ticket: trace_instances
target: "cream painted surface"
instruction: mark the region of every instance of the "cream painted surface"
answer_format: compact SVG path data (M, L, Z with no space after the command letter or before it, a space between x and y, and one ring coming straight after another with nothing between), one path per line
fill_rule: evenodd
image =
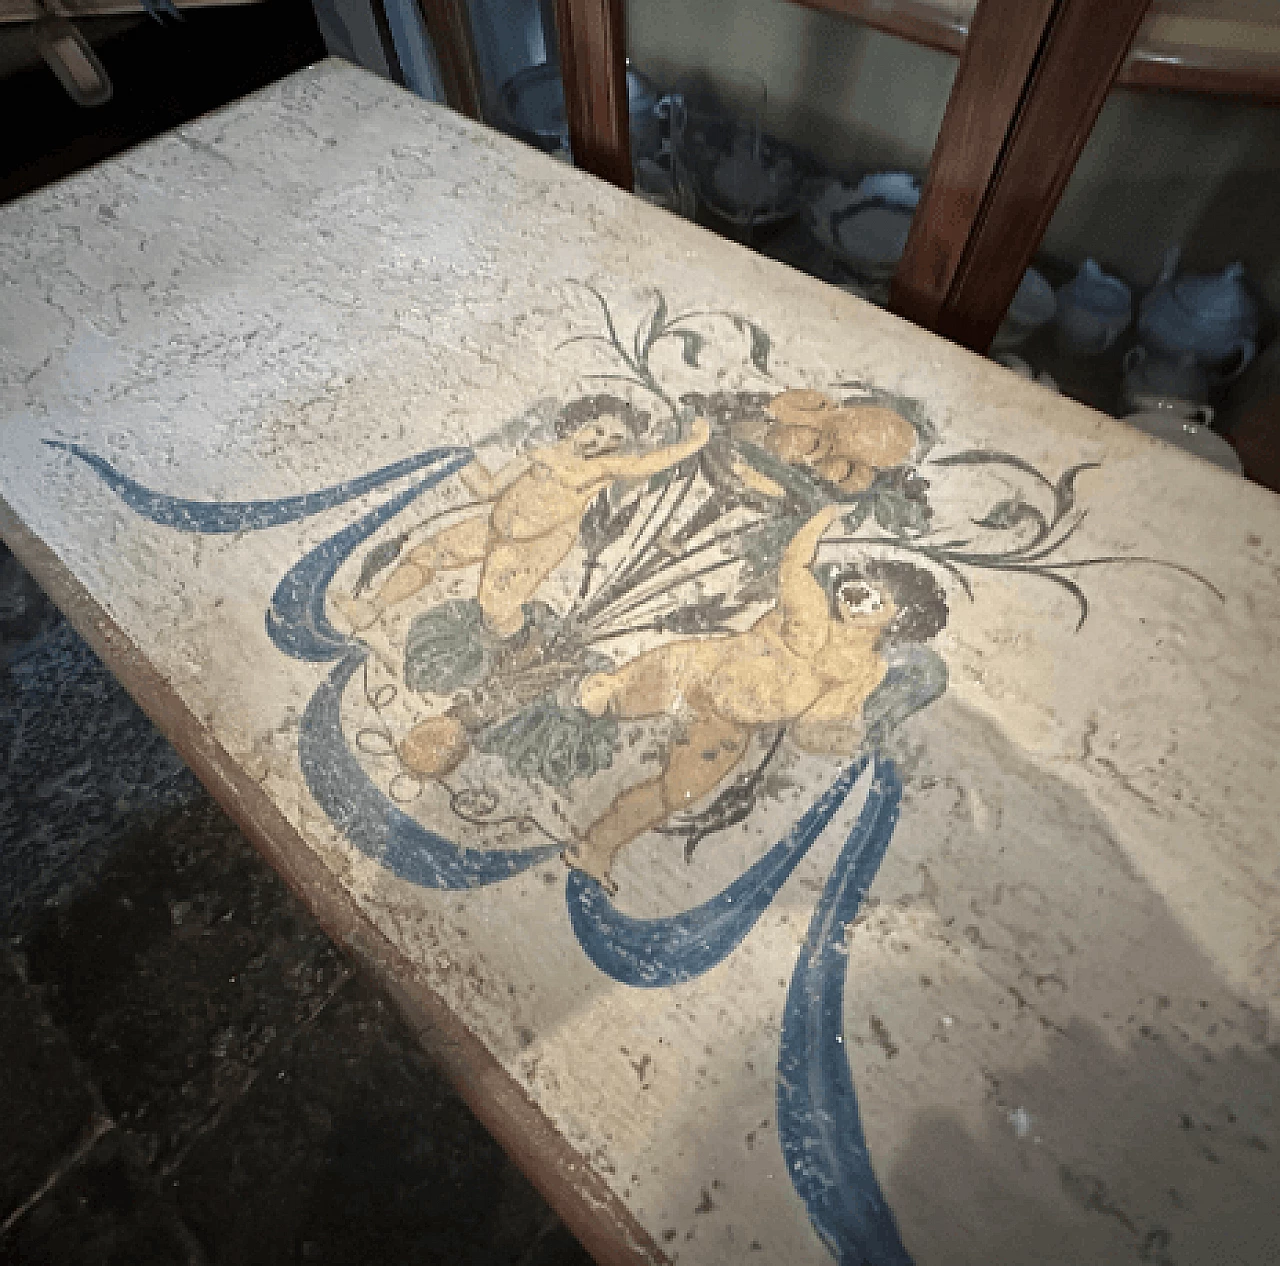
M722 305L763 324L774 339L768 379L723 353L698 368L662 363L678 389L821 387L856 376L927 402L946 449L999 447L1054 473L1082 461L1080 555L1151 555L1201 572L1225 597L1167 571L1129 564L1090 570L1091 616L1078 634L1071 602L1024 577L980 576L972 605L956 590L940 648L952 673L948 694L903 726L891 747L908 786L901 821L850 944L845 1034L873 1161L907 1246L921 1266L1022 1262L1267 1260L1278 1244L1277 1007L1280 1003L1280 785L1276 770L1280 609L1280 506L1275 497L1006 373L850 297L763 260L349 67L329 62L0 212L0 491L257 779L387 937L405 952L676 1260L694 1263L830 1260L788 1181L773 1124L780 1009L815 898L839 848L839 822L826 832L738 951L700 979L665 990L615 985L586 961L566 920L561 861L487 889L455 894L414 888L350 847L313 803L297 771L297 717L327 669L284 658L267 639L262 620L278 577L363 505L243 537L188 536L147 523L45 438L78 440L150 486L201 500L305 493L441 442L482 438L538 400L590 391L589 360L559 345L599 315L570 280L589 280L634 320L659 286L673 305ZM714 887L750 857L750 840L731 834L703 845L694 867L653 836L638 842L619 868L620 900L671 910ZM832 775L831 763L805 756L792 767L795 796L771 804L762 825L775 836Z

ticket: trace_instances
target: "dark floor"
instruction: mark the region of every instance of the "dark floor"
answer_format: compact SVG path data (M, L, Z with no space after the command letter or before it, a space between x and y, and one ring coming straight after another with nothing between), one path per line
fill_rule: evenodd
M129 1263L496 1263L588 1265L589 1259L444 1082L372 983L345 961L5 550L0 546L0 1047L0 1263Z

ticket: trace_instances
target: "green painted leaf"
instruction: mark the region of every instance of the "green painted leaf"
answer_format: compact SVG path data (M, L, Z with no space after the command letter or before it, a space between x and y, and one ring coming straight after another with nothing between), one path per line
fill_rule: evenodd
M706 339L696 331L688 330L672 330L668 332L679 338L682 344L682 358L685 364L694 368L699 368L698 357L706 346Z
M1023 548L1028 549L1041 542L1048 533L1049 527L1041 511L1016 496L996 503L983 518L974 521L977 526L995 531L1013 531L1028 523L1035 524L1035 536L1031 543Z
M411 690L447 695L458 688L477 684L487 673L491 660L491 637L484 628L479 603L472 599L445 602L415 617L405 638L404 681Z
M750 358L754 367L762 374L768 376L768 359L771 349L771 341L766 331L754 322L732 314L731 319L739 332L750 332Z
M1031 476L1048 488L1054 487L1042 473L1029 463L1011 454L992 450L970 450L934 459L932 465L947 467L961 465L977 466L986 465L999 465L1017 469Z
M652 347L662 335L665 327L668 314L668 306L662 293L658 291L656 305L650 323L649 331L645 344L645 351Z
M1081 471L1099 468L1100 463L1090 462L1075 465L1064 472L1055 485L1055 506L1054 523L1056 524L1071 511L1075 503L1075 479Z
M476 744L481 750L499 755L511 773L532 781L540 781L557 788L563 788L576 779L587 777L611 766L618 741L618 723L611 717L593 718L579 707L564 707L551 698L542 698L508 720L488 729Z
M923 533L929 526L930 510L923 501L909 497L895 490L888 490L878 494L874 499L874 512L877 523L887 532L900 536Z

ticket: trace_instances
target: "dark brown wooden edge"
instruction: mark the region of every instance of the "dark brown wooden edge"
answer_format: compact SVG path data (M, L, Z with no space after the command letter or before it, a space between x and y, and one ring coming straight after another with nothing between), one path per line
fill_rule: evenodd
M467 117L483 121L483 89L469 16L464 0L417 0L435 55L447 104Z
M1057 6L1057 0L980 0L948 101L919 204L891 287L890 310L926 328L935 330L974 232Z
M630 192L634 185L630 150L628 96L626 79L625 18L622 0L556 0L555 7L559 55L571 147L575 165Z
M1058 0L1048 32L948 296L933 328L938 333L976 351L986 351L1040 242L1150 4L1150 0Z
M1158 50L1139 47L1117 77L1116 86L1140 90L1175 91L1246 98L1262 103L1280 104L1280 67L1252 67L1245 65L1203 65L1184 55L1180 61L1162 55ZM923 12L885 7L872 0L789 0L798 6L837 16L846 17L887 34L952 55L961 54L966 42L964 27Z
M668 1259L585 1159L563 1139L521 1086L427 984L416 966L387 941L253 779L240 769L208 729L55 554L20 519L4 499L0 497L0 537L183 758L212 795L315 916L332 940L379 980L427 1053L438 1062L463 1100L601 1266L667 1266Z
M1149 50L1137 49L1117 76L1116 86L1135 90L1187 92L1236 98L1261 104L1280 105L1280 67L1208 66L1159 57Z

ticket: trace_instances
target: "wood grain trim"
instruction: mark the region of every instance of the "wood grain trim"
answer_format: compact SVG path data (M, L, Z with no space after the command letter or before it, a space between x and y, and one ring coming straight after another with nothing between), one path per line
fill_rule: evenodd
M936 332L976 351L986 351L1038 246L1148 8L1150 0L1059 0L1041 53L947 299L935 325Z
M894 312L928 329L936 329L996 172L1057 6L1056 0L980 0L943 119L918 208L891 289L890 307Z
M622 0L557 0L555 5L560 61L570 139L575 165L629 192L632 188L633 178L630 150L628 101L626 78L625 19Z
M1232 97L1263 104L1280 104L1280 67L1208 66L1173 61L1157 57L1139 48L1122 69L1116 80L1116 86L1139 90L1160 91L1176 91Z
M1268 104L1280 104L1280 66L1248 65L1209 65L1197 63L1189 50L1180 62L1164 57L1156 50L1139 47L1116 79L1116 86L1140 90L1177 91L1236 97ZM965 23L925 6L906 6L896 2L891 8L875 0L789 0L798 6L851 20L890 35L951 55L961 55L966 42Z
M900 4L887 6L879 0L790 0L794 4L820 12L851 19L880 32L908 40L913 43L953 55L961 54L966 42L966 23L946 20L944 16L923 6L916 10Z
M474 120L483 121L483 91L470 20L464 0L417 0L435 54L447 105Z
M668 1259L585 1159L563 1139L529 1096L427 983L416 966L383 936L257 784L238 765L131 640L44 542L28 529L4 499L0 497L0 537L184 759L211 794L314 915L332 940L378 978L428 1054L436 1060L470 1109L545 1198L600 1266L669 1266Z

